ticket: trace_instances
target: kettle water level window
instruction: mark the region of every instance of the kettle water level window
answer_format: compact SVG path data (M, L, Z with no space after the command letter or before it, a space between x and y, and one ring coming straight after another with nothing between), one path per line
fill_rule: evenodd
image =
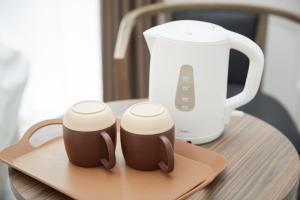
M179 78L178 78L176 95L175 100L175 105L178 110L183 111L190 111L194 109L195 103L194 83L193 67L190 65L183 65L180 70Z

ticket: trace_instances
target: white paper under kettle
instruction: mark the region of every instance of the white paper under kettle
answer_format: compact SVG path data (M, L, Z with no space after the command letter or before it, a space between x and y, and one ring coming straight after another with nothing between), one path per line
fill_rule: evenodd
M146 40L151 54L150 67L149 99L160 103L169 109L175 121L176 133L176 138L186 140L197 144L211 141L221 135L224 129L224 124L228 122L231 114L233 110L247 103L254 97L258 90L263 72L264 57L260 48L251 40L239 34L227 30L217 25L199 21L184 20L182 21L175 21L160 25L149 29L144 32L144 36ZM249 68L245 86L242 92L230 98L226 99L229 56L230 49L235 49L245 54L249 59Z

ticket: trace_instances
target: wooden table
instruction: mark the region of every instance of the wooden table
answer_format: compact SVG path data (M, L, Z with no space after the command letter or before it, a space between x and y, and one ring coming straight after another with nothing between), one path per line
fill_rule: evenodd
M226 127L223 135L215 141L201 146L217 152L223 155L228 159L230 164L224 172L219 176L208 187L190 197L192 199L238 199L236 200L245 199L256 200L261 199L265 200L270 199L296 199L300 169L300 164L298 154L288 139L277 130L268 124L252 116L246 114L241 117L234 117ZM17 199L23 200L50 199L54 200L59 199L69 199L69 198L49 187L13 169L9 169L11 187ZM110 102L109 104L116 115L120 116L129 106L140 100L129 100L123 101ZM45 130L43 136L48 135Z

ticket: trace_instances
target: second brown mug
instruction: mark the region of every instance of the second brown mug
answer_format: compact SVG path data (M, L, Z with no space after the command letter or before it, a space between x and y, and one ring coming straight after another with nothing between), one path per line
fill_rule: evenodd
M159 169L166 173L171 172L174 168L174 123L168 111L164 107L159 104L151 102L143 102L131 106L124 114L121 120L121 125L120 134L122 151L127 165L135 169L140 170L147 171Z

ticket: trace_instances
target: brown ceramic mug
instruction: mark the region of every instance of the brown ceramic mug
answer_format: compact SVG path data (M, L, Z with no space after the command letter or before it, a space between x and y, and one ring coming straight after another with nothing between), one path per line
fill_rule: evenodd
M63 120L63 135L65 147L70 162L78 166L85 167L92 167L103 166L107 169L111 169L115 164L116 131L116 120L110 108L106 104L96 101L82 101L72 106L65 114Z
M120 133L122 151L127 165L135 169L145 171L160 169L165 173L171 172L174 168L174 153L173 149L174 145L174 123L168 111L164 107L159 104L151 102L142 102L132 106L122 115Z

